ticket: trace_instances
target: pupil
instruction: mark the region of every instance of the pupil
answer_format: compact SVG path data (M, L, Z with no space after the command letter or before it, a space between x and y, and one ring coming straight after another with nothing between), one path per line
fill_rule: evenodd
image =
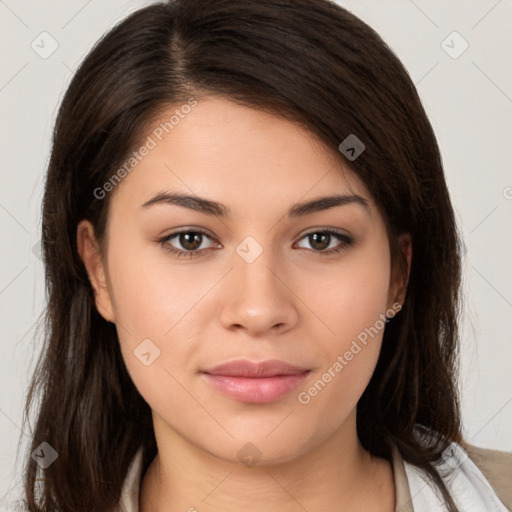
M198 248L201 244L201 233L180 233L180 243L185 249L189 250L193 250Z
M310 235L310 242L313 248L320 249L325 249L329 244L330 239L330 235L325 233L315 233ZM319 241L319 239L323 239L323 241Z

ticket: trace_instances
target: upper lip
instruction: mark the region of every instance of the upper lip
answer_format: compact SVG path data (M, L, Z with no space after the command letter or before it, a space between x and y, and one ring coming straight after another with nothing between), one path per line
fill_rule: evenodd
M215 375L219 375L245 377L268 377L282 375L295 375L307 372L309 369L303 367L292 365L283 361L275 359L267 360L259 362L254 362L244 359L238 359L218 365L210 369L204 370L204 373Z

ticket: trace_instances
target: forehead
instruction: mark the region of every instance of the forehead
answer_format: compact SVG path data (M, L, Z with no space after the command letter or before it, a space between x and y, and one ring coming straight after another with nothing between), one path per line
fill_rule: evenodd
M114 189L113 204L139 206L161 190L173 190L215 198L230 206L233 211L240 213L247 209L264 208L295 203L300 199L327 193L356 193L370 199L368 192L362 183L335 152L326 146L307 130L283 118L218 97L206 97L193 107L181 110L179 104L164 111L149 125L125 166L129 170Z

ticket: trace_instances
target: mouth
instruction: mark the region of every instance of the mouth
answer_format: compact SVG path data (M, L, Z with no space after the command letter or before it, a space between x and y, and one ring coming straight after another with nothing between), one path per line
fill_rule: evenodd
M284 397L301 384L306 377L310 374L311 370L303 367L293 365L277 360L271 360L255 363L245 360L237 360L222 364L202 372L203 377L212 388L224 395L241 402L259 404L274 402Z

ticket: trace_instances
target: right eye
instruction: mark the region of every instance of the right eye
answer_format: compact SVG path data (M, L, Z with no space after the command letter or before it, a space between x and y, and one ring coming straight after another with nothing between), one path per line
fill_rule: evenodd
M184 229L170 234L158 240L158 243L167 251L175 254L179 257L192 257L201 256L205 250L212 247L202 247L204 237L211 239L210 235L205 231L198 229ZM170 242L173 238L183 248L181 249Z

